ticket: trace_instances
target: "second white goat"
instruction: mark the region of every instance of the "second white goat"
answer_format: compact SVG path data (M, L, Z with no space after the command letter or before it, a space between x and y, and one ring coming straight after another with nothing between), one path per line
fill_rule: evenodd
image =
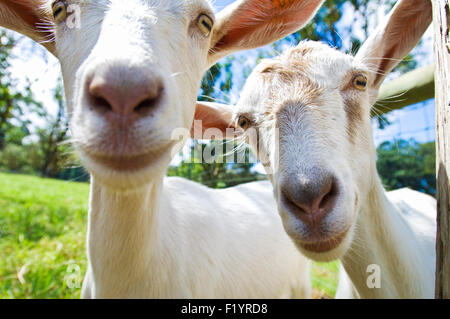
M417 43L431 22L431 2L426 0L400 0L386 20L364 44L355 57L347 55L318 42L303 42L276 58L263 61L249 77L237 106L233 108L215 104L198 104L196 118L203 121L203 127L219 127L236 126L248 136L254 133L257 138L251 138L250 142L269 172L284 227L302 253L314 260L327 261L339 258L361 298L433 298L435 271L436 202L431 196L407 189L385 192L376 169L376 155L372 137L370 111L376 100L379 87L386 75Z

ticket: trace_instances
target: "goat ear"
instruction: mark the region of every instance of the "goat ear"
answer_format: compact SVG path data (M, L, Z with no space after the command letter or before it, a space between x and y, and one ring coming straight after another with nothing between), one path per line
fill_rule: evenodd
M427 0L399 0L394 7L386 19L365 42L358 52L356 58L360 60L370 68L373 72L373 76L369 83L370 87L378 89L387 74L414 48L432 21L432 10L431 1Z
M220 133L223 138L236 136L235 127L232 121L232 106L217 103L207 102L197 102L196 107L193 124L191 130L191 137L195 139L202 139L206 138L204 133L209 129L214 129L215 132ZM218 135L214 137L218 140Z
M51 12L46 0L2 0L0 3L0 26L20 33L30 38L44 46L49 51L55 55L54 41L50 41L51 33L45 26L51 21Z
M288 35L296 31L306 24L314 15L323 2L323 0L239 0L228 6L225 9L218 13L215 26L213 30L213 35L210 49L209 62L211 66L221 58L235 51L256 48L271 43Z

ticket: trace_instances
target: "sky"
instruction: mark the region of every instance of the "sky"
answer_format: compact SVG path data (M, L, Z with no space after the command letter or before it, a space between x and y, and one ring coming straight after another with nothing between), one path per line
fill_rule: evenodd
M57 105L52 96L52 91L56 85L60 72L59 62L51 54L47 54L45 50L24 37L20 37L20 45L15 48L13 53L17 58L13 60L11 72L19 79L19 85L23 86L30 80L31 88L37 100L41 101L50 113L56 114ZM433 99L417 105L413 105L403 109L389 113L388 118L392 124L383 130L378 129L377 125L373 124L375 144L377 145L382 141L396 137L408 138L412 137L421 142L431 141L435 139L434 126L434 101ZM432 41L431 27L422 39L422 44L413 51L416 55L419 67L433 62ZM232 81L236 83L230 94L230 102L236 102L239 96L239 90L245 82L241 75L242 64L236 63L233 67L235 77ZM347 5L341 19L338 24L338 29L348 27L349 23L353 23L352 12ZM254 50L236 54L237 61L252 61L257 51ZM233 1L231 0L217 0L213 2L217 12ZM379 20L385 15L381 7L378 11L378 16L373 18ZM359 25L350 25L353 34L358 34ZM31 119L41 125L42 124L37 117L30 115ZM394 78L399 75L391 74L387 80ZM347 35L343 33L338 35L345 39Z

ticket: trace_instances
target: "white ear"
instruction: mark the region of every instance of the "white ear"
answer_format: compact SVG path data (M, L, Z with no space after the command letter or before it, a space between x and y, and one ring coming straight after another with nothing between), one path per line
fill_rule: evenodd
M356 58L361 60L374 72L373 76L369 82L369 86L378 89L386 75L413 49L420 39L432 20L432 8L430 0L399 0L394 7L387 18L365 42L358 52Z
M255 48L261 46L271 43L288 35L296 31L309 22L321 5L324 0L238 0L218 13L213 33L210 51L209 60L211 66L221 58L235 51Z
M211 129L215 129L221 132L223 137L230 137L234 136L233 132L235 127L232 121L232 117L233 113L231 106L223 104L209 102L201 102L197 102L196 107L194 118L194 122L191 131L191 138L197 138L201 137L206 130Z
M20 33L43 45L49 51L54 54L55 50L53 41L49 41L51 36L49 30L42 27L51 20L50 6L46 5L48 1L44 0L1 0L0 5L0 26Z

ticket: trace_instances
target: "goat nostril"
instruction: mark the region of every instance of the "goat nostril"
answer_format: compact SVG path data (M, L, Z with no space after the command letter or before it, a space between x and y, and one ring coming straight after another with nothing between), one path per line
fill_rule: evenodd
M103 114L113 110L113 107L108 99L108 95L105 91L106 83L103 78L99 77L95 77L90 81L88 83L87 90L87 94L89 102L88 104L90 109L97 112Z
M324 194L322 198L319 201L318 207L319 209L323 209L327 207L333 200L336 197L337 193L337 186L335 182L336 181L332 181L327 187L324 192L323 194Z
M161 87L157 90L156 94L153 94L138 104L134 109L134 111L141 115L146 115L145 113L149 112L159 104L162 98L164 89Z
M309 213L309 211L308 207L302 204L302 202L297 199L288 192L284 190L281 191L281 196L283 204L285 205L292 210L296 212L301 214L305 214Z
M102 97L94 96L92 96L90 106L91 104L91 109L94 109L95 107L95 110L101 113L105 113L113 110L112 109L112 108L108 101Z

